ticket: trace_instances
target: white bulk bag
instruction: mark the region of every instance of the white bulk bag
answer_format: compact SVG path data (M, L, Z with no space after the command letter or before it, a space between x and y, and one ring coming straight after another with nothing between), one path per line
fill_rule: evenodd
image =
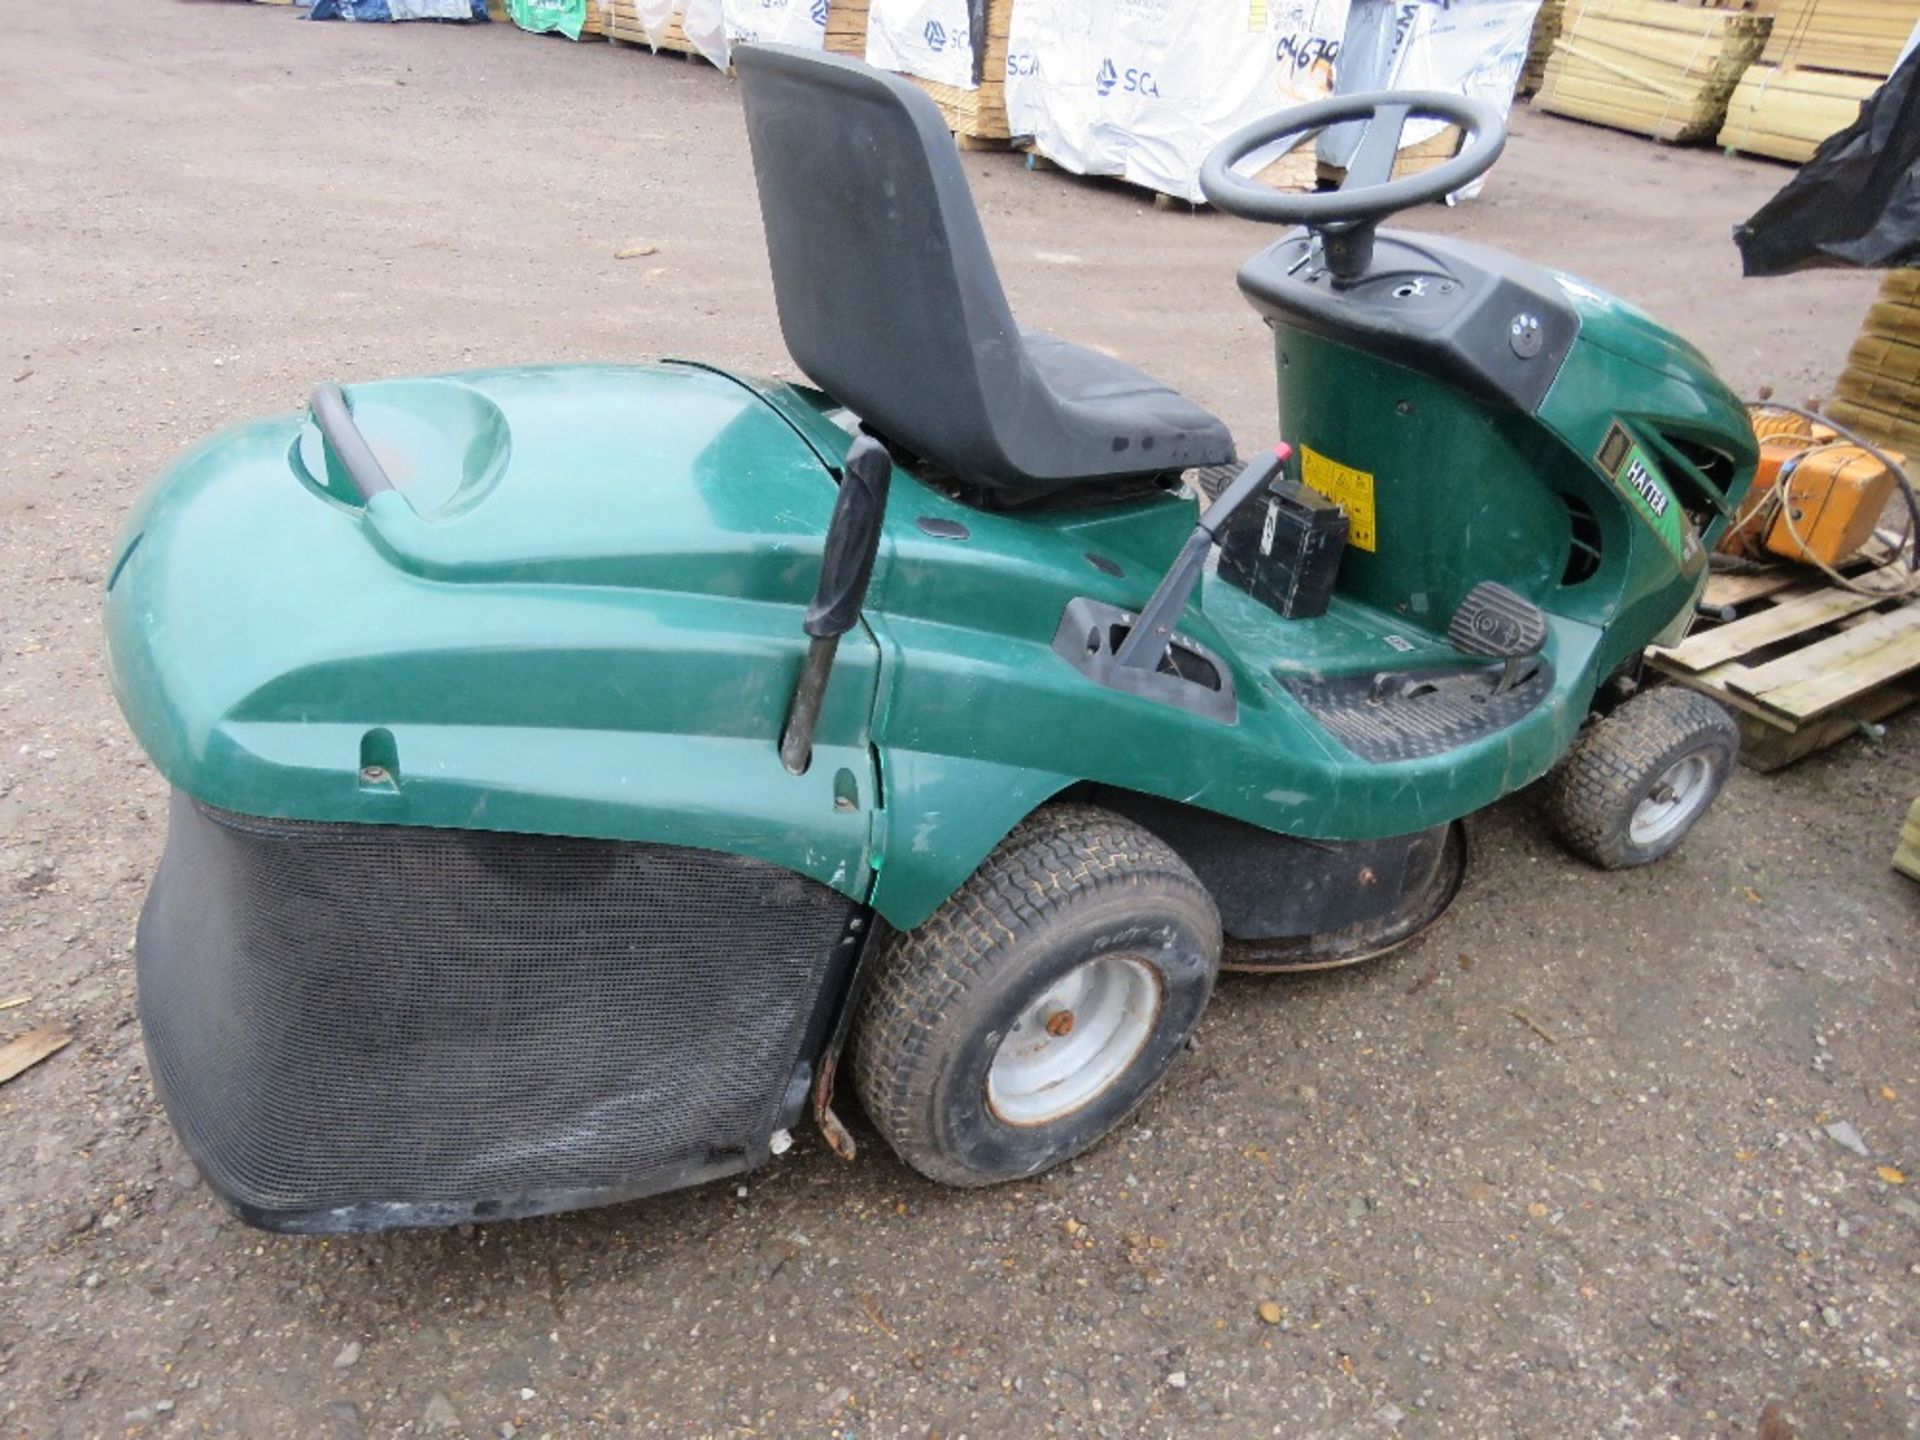
M884 70L916 76L963 89L975 89L973 37L971 33L968 0L871 0L868 16L866 62ZM1032 0L1022 0L1013 7L1012 18L1016 24L1022 7ZM1067 8L1097 8L1079 0Z

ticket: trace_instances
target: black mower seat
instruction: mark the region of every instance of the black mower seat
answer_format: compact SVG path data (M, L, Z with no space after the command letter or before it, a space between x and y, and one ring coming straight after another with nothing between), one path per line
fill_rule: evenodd
M1009 500L1034 499L1074 486L1149 477L1232 460L1232 438L1220 420L1124 362L1014 323L950 136L931 97L906 80L841 57L785 46L751 45L735 50L783 334L792 356L810 379L890 443Z

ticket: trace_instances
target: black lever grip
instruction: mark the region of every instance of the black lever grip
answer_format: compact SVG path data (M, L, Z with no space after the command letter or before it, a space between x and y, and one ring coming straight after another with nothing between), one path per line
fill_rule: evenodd
M885 446L864 432L855 438L844 461L842 479L823 548L821 572L814 600L806 610L803 629L811 638L820 639L842 636L857 621L873 571L891 479L891 461Z
M337 383L328 382L317 387L310 398L310 411L323 440L323 448L337 460L363 503L377 493L395 488L353 418L343 391Z

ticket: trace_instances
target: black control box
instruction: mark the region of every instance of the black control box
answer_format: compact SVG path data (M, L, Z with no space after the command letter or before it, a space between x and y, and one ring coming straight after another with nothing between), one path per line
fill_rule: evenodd
M1347 538L1349 521L1339 505L1305 486L1285 479L1276 481L1265 494L1248 500L1232 515L1220 536L1219 575L1286 618L1314 618L1326 612Z

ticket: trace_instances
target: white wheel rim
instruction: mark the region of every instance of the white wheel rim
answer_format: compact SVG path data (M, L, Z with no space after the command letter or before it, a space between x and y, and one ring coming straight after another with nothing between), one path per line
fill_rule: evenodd
M1712 768L1706 755L1695 752L1676 761L1663 772L1649 794L1636 806L1629 824L1629 838L1634 845L1645 847L1656 845L1675 836L1689 825L1704 808L1711 795Z
M1138 958L1109 956L1087 961L1053 982L1018 1015L996 1049L987 1077L988 1104L995 1114L1010 1125L1045 1124L1090 1104L1120 1078L1147 1045L1161 1006L1161 982L1157 972Z

